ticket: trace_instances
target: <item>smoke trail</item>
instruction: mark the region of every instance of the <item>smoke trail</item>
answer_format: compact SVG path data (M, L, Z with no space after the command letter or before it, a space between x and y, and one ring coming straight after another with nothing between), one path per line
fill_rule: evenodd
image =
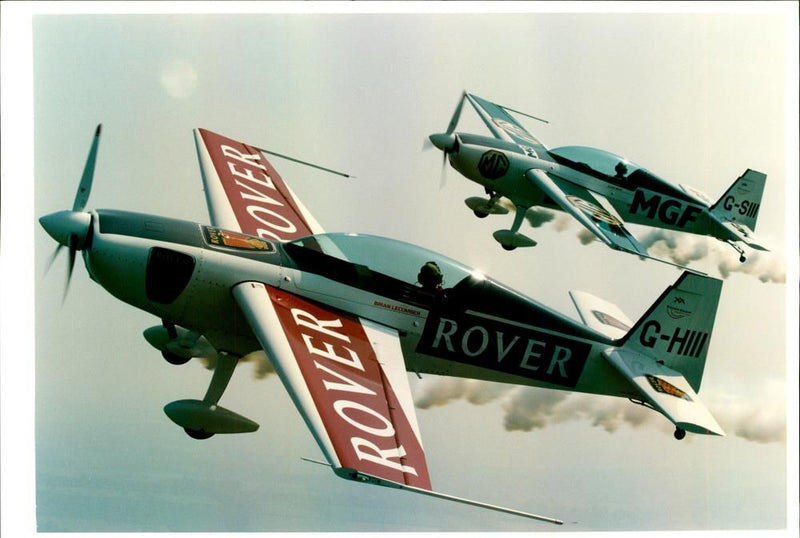
M240 363L246 362L253 363L254 367L254 377L257 379L263 379L276 372L274 367L263 350L257 350L244 356L239 359ZM217 361L217 356L210 358L197 358L207 370L212 370L216 367Z
M531 227L536 228L540 227L547 223L552 222L552 225L556 231L563 232L569 228L573 220L570 216L565 213L555 211L540 207L531 207L526 213L525 217Z
M624 426L635 428L645 425L669 433L675 428L666 419L656 412L622 398L600 396L452 378L426 378L418 387L415 397L415 405L422 409L443 405L461 399L480 406L497 400L504 413L503 422L506 431L530 431L572 421L588 421L591 425L612 433ZM760 397L730 405L730 401L712 406L713 414L717 415L721 426L728 434L759 443L785 442L785 416L780 398L775 396L775 389L769 389Z
M757 277L762 282L784 283L786 276L785 260L780 252L770 252L753 250L748 253L746 262L740 262L738 254L730 247L712 238L660 229L653 229L641 239L641 244L650 250L652 256L667 258L680 265L686 265L691 262L700 260L709 261L715 265L722 278L727 278L734 273L740 273Z

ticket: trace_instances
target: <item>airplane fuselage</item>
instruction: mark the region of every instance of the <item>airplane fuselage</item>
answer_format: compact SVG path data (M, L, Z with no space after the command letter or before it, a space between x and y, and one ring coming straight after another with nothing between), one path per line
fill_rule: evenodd
M162 319L202 334L217 350L241 356L261 348L230 292L240 282L256 281L398 330L408 371L473 378L583 392L635 397L635 389L610 366L600 353L614 347L610 339L483 276L467 273L451 287L433 291L421 289L410 277L404 281L355 262L332 256L319 246L328 240L325 235L289 243L276 243L191 222L112 210L99 210L93 214L91 240L82 257L92 278L117 298ZM387 239L341 235L351 241L385 242L395 248L417 248ZM449 275L445 258L434 258ZM435 255L426 250L421 260Z
M584 163L575 162L558 155L555 150L542 154L510 142L478 135L459 133L457 148L448 154L451 165L465 177L483 186L488 190L508 198L518 206L525 208L541 206L556 210L562 210L524 175L531 169L543 170L549 175L568 181L602 195L625 222L715 237L724 241L738 239L710 212L708 203L674 186L643 169L638 169L626 177L618 177L595 170ZM743 214L758 209L748 206L740 208ZM732 198L730 204L737 204L736 200Z

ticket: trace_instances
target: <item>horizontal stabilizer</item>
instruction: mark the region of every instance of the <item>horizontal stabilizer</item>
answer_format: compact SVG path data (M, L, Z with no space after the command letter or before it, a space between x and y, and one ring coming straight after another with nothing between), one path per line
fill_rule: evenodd
M770 250L764 246L762 240L755 235L754 232L744 225L733 221L723 221L722 224L726 228L740 241L755 249L765 251Z
M632 382L642 396L643 400L665 416L679 428L693 433L725 436L724 432L711 414L702 403L686 379L679 373L638 352L618 348L603 353L604 357L625 377Z
M616 305L586 292L578 291L569 291L570 296L574 303L582 321L586 326L603 334L612 339L622 338L634 324L621 309Z

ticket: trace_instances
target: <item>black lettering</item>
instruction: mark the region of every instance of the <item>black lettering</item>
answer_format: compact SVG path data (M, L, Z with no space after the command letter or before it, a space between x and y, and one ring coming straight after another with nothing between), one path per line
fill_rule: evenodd
M646 199L642 190L636 190L634 193L633 201L631 205L631 213L636 213L640 210L648 210L647 217L651 219L655 218L661 199L660 195L655 195L649 199Z

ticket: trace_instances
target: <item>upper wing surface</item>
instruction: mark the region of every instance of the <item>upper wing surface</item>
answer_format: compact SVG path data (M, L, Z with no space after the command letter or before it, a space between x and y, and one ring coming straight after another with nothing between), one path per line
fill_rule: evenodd
M496 137L505 140L510 141L519 145L532 148L538 154L542 154L548 150L537 138L530 133L511 115L503 107L472 94L466 94L467 98L476 110L483 121Z
M533 169L526 173L526 177L542 190L566 212L570 214L604 243L613 248L630 252L639 255L649 257L647 251L624 226L622 219L613 210L610 204L603 204L603 198L576 184L554 178L541 170ZM607 205L608 209L602 206Z
M271 240L285 241L323 232L322 228L294 194L275 169L258 149L204 129L195 129L194 134L212 224L221 228L237 231Z
M234 287L234 296L329 463L338 476L367 481L372 478L424 490L432 489L422 446L397 331L331 308L308 302L293 294L260 283L246 282Z

